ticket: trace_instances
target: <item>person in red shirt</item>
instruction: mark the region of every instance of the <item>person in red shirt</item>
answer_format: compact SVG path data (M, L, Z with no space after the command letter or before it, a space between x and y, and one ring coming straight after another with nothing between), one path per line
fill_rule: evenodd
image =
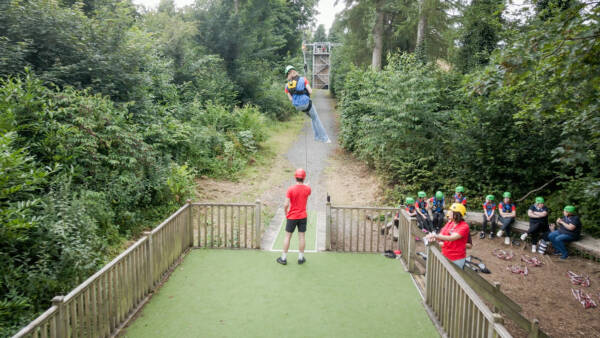
M304 255L305 243L305 235L307 224L307 216L306 207L308 198L311 193L311 188L304 183L306 176L306 172L302 169L297 169L295 173L296 184L288 189L286 196L286 200L284 208L287 220L286 227L286 235L284 240L282 256L277 258L277 262L283 265L287 265L287 254L289 247L291 237L296 228L298 228L299 246L299 251L298 264L302 264L306 262Z
M465 263L467 244L470 232L469 226L463 219L467 209L461 203L453 203L449 209L452 214L450 220L442 229L439 234L431 233L426 237L428 241L440 241L442 246L442 254L451 261L462 269Z

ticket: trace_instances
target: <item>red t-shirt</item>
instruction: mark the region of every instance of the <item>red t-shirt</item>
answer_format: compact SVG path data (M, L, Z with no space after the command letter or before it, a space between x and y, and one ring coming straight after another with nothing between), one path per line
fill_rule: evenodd
M449 236L453 233L458 233L462 237L454 241L444 241L442 248L442 254L450 260L453 261L462 259L466 257L466 246L470 232L468 224L464 220L455 226L453 221L449 221L442 229L440 233L442 235Z
M290 199L290 207L286 216L288 220L289 219L302 219L307 218L306 207L308 197L311 193L311 188L307 185L301 184L297 184L290 187L287 192L286 197Z

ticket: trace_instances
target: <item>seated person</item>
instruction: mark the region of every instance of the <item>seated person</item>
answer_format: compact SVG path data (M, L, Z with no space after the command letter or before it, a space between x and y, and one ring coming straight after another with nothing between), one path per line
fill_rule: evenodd
M553 246L557 251L555 254L560 254L560 259L567 259L568 255L568 252L566 248L565 243L578 240L580 238L582 225L577 215L575 215L575 207L571 205L567 205L564 209L562 218L557 219L556 224L559 228L548 235L549 240L551 241Z
M483 205L483 215L482 230L480 234L481 239L485 238L485 234L487 230L488 222L491 226L491 230L489 234L489 238L491 239L495 237L495 235L497 224L497 216L495 211L496 205L494 202L494 195L487 195L485 203Z
M512 225L515 221L516 217L516 207L514 203L512 203L511 196L511 192L504 192L503 197L503 202L500 203L498 207L499 215L498 219L501 225L501 230L498 231L497 236L501 237L505 234L506 236L504 241L505 245L510 245L510 233Z
M454 199L454 203L459 203L465 206L466 209L467 203L467 199L465 195L464 197L464 187L462 186L457 186L455 190L455 193L453 197Z
M542 235L541 236L544 240L548 240L549 229L548 218L548 210L544 203L544 198L539 196L535 198L535 203L530 207L528 211L529 221L529 228L527 232L521 235L521 240L523 241L529 236L531 237L531 241L532 245L531 252L535 254L537 250L538 236Z
M418 226L425 232L429 232L433 231L431 218L428 212L428 203L426 199L426 194L423 190L418 193L418 198L415 204L417 221Z
M445 204L444 195L441 191L437 191L435 197L429 198L429 205L431 209L433 216L433 228L437 233L441 229L444 224L444 208Z

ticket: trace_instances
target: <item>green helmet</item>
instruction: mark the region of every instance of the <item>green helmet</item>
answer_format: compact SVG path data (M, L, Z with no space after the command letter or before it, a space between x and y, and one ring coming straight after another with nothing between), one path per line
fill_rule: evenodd
M504 192L503 194L503 198L511 198L511 193L509 192Z
M407 197L406 199L406 203L407 205L414 204L415 202L414 198L410 197Z
M440 191L437 191L435 195L436 199L440 199L444 198L444 194Z
M540 204L544 203L544 198L540 196L539 196L535 198L535 202L536 204Z
M495 197L494 199L494 195L488 195L487 194L486 199L490 201L494 201Z
M295 66L294 68L292 65L287 65L285 69L285 74L287 77L287 73L288 74L290 70L295 70Z
M574 213L576 209L575 207L571 205L568 205L564 207L564 211L565 211L572 214L573 213Z
M418 197L420 198L424 198L426 197L426 193L423 191L419 191L418 193Z
M464 192L464 187L462 186L457 186L455 190L456 193L462 192L460 193Z

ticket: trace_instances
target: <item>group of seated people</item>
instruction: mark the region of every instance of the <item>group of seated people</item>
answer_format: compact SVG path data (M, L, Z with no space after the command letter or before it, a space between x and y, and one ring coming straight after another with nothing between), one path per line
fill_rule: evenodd
M464 234L464 216L466 212L467 199L464 194L464 187L459 186L455 188L452 204L446 216L445 212L445 201L443 192L437 191L434 196L428 199L425 191L420 191L416 200L411 197L406 198L406 210L409 215L417 218L418 227L429 234L426 238L431 241L443 241L448 247L453 247L464 240L465 248L471 243L469 230ZM531 243L531 252L544 254L550 241L555 250L554 254L559 255L561 260L568 258L567 242L575 241L580 238L582 226L574 206L568 205L564 207L562 217L552 224L548 223L549 211L545 205L543 197L538 196L528 210L529 224L529 230L519 237L523 241L530 237ZM487 233L490 239L504 236L504 244L511 245L511 231L516 219L516 207L510 192L504 192L502 201L496 205L494 195L487 195L482 206L483 213L482 228L479 238L484 239ZM456 261L456 254L449 260ZM445 216L449 217L447 222L444 226ZM498 224L500 224L500 229L496 232ZM450 243L458 240L462 241L452 244Z

